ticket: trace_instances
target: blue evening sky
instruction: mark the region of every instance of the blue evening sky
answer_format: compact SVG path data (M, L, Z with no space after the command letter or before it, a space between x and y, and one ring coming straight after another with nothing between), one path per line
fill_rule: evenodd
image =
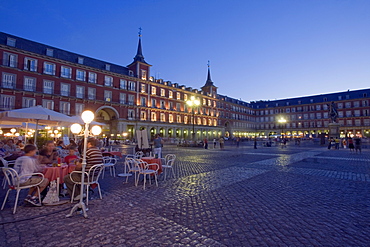
M370 0L185 0L72 0L1 0L0 5L0 31L95 58L125 66L131 63L136 52L138 39L138 28L142 27L142 41L145 60L153 66L150 75L198 89L205 84L207 73L207 61L211 60L211 72L214 83L218 88L218 93L246 101L259 100L270 100L341 91L368 88L370 79Z

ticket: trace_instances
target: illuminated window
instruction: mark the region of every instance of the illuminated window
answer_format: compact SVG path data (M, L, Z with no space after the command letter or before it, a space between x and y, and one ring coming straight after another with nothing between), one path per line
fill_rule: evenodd
M188 98L187 94L184 94L184 101L187 101L188 99Z
M169 123L173 123L173 115L171 114L169 114Z
M152 95L156 95L156 87L152 86L151 89L151 93Z
M146 80L147 78L147 71L145 70L141 70L141 78L142 80Z
M169 91L169 98L173 98L173 92L171 91Z
M165 115L166 114L162 113L160 115L160 120L161 122L165 122L166 120Z
M157 114L154 112L152 112L151 115L151 121L157 121Z
M145 121L146 119L146 112L145 111L141 111L140 116L140 120Z
M178 91L176 94L177 96L177 100L180 100L181 99L181 95Z
M160 90L161 96L165 96L165 89L162 89Z

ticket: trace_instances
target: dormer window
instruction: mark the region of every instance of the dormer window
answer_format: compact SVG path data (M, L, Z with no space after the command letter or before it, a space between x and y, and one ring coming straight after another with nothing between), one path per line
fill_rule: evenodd
M108 64L105 65L105 70L110 71L111 66Z
M78 57L78 62L79 64L83 64L84 60L84 58L80 57Z
M132 70L129 70L129 76L134 76L134 74Z
M53 57L53 51L55 50L48 48L46 50L46 55L52 57Z
M16 43L16 39L15 39L8 37L7 38L7 45L10 46L15 47Z

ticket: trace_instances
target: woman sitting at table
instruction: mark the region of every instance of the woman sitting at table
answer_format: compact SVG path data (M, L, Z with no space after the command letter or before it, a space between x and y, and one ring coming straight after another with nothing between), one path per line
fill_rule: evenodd
M69 155L68 155L64 158L64 162L67 164L69 164L75 160L78 160L79 158L76 154L76 147L71 146L70 148L69 146Z
M6 143L3 148L6 150L6 157L4 159L8 161L12 161L15 160L22 155L22 153L20 149L15 146L13 139L8 139Z
M38 158L40 164L51 164L58 163L58 158L59 156L56 149L53 141L47 141L44 149L40 150Z

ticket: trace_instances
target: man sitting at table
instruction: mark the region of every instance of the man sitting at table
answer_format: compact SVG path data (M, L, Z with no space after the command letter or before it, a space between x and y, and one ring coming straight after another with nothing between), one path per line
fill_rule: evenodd
M47 141L44 149L40 150L39 155L39 160L40 164L51 164L58 163L58 158L59 156L57 150L55 149L55 145L53 141Z
M101 151L97 148L97 140L94 138L90 138L87 142L86 160L86 164L85 171L88 172L91 167L98 164L103 164L103 159ZM72 198L72 193L74 184L69 174L64 177L64 181L66 185L68 193ZM75 196L74 200L79 200L80 198L80 187L81 186L77 185L75 191ZM81 174L79 173L73 173L72 176L74 181L79 182L81 181ZM79 160L81 161L77 163L76 166L75 170L80 171L82 170L82 166L81 159Z
M75 154L76 150L77 147L72 146L68 148L69 150L69 155L68 155L64 158L64 162L67 164L69 164L75 160L79 159L79 157Z
M18 158L15 162L14 168L18 173L20 177L24 175L42 171L42 168L39 166L37 158L35 157L37 149L34 145L28 144L24 148L25 155ZM42 179L42 177L36 176L26 176L21 178L20 183L21 186L36 184L42 181L38 186L40 190L40 194L46 188L50 181L46 178ZM25 201L35 206L42 206L41 202L36 193L38 188L35 186L30 188L27 196Z

